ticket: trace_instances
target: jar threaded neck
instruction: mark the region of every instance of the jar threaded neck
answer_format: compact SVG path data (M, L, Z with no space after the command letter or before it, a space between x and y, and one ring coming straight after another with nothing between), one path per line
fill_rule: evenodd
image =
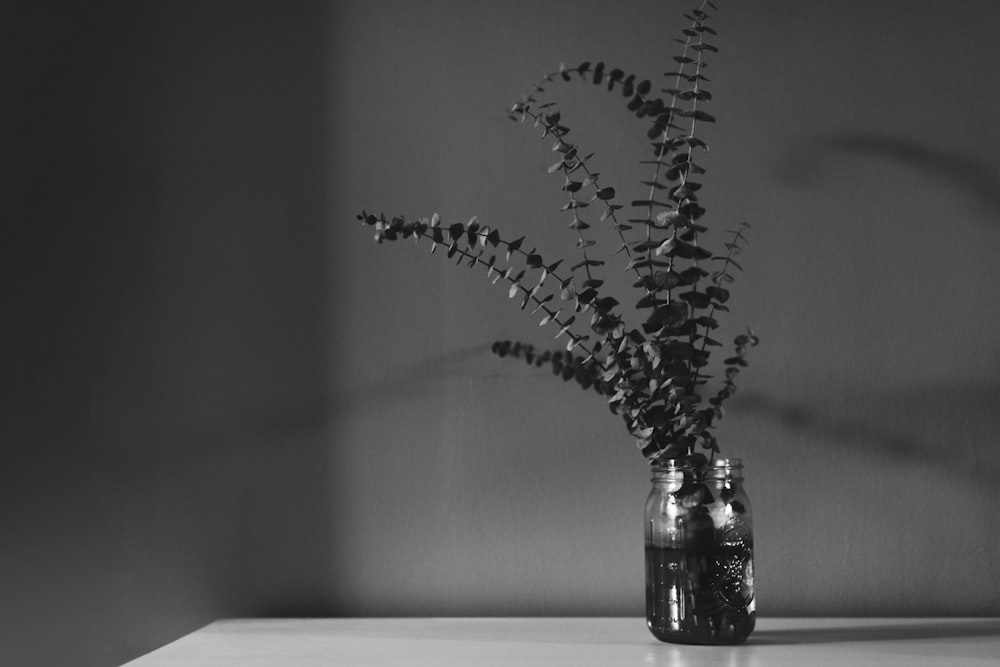
M743 466L740 458L719 458L699 467L684 459L668 459L653 465L653 482L662 482L682 476L694 477L701 480L722 480L739 481L743 479L742 472Z

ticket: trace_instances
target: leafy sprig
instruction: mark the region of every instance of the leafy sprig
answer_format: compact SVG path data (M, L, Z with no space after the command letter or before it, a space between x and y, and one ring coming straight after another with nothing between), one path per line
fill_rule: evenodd
M561 259L549 263L521 237L510 241L475 219L443 225L439 217L409 219L362 212L357 218L374 229L377 242L410 238L429 241L432 252L443 246L447 257L485 271L492 282L507 285L508 294L543 325L556 329L555 338L565 338L565 350L539 352L530 344L498 340L492 350L501 357L520 358L536 366L549 366L555 375L605 396L612 411L620 416L648 460L702 456L697 449L719 452L713 429L725 413L725 403L736 392L736 380L757 337L751 330L735 338L733 355L723 360L720 387L707 399L704 391L712 377L707 370L713 349L722 345L712 337L718 327L717 314L728 311L729 288L742 268L736 259L746 243L747 222L737 225L720 255L703 245L705 209L700 200L704 168L698 156L709 147L698 135L700 125L716 121L702 106L713 98L705 86L706 55L719 52L709 40L717 35L707 10L716 6L708 0L685 16L690 23L677 41L683 48L666 75L671 82L656 95L649 79L588 61L550 73L510 109L510 118L541 129L541 139L550 139L558 159L547 171L561 176L566 199L561 209L569 217L580 259L564 270ZM604 183L593 164L593 156L570 138L570 130L557 103L540 99L554 83L576 80L597 84L624 95L628 111L650 123L647 132L654 158L639 162L652 168L649 180L641 181L644 193L630 202L631 217L620 221L616 188ZM609 224L620 240L619 249L641 295L634 306L643 315L639 327L628 328L615 298L604 293L604 282L597 274L606 264L592 253L590 205L601 206L600 223Z

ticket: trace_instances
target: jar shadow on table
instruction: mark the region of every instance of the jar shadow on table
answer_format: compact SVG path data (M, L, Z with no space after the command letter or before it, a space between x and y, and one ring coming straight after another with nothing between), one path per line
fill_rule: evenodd
M904 624L860 624L831 628L814 628L806 627L776 630L759 629L746 643L758 645L847 643L875 641L888 641L956 639L1000 636L1000 619L954 619L943 623L939 620L923 622L917 621Z

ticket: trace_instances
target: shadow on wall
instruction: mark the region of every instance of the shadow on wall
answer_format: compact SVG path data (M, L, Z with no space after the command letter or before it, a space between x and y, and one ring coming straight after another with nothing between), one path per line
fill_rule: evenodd
M845 131L800 141L775 174L791 187L814 186L800 200L811 205L835 191L849 202L840 208L828 207L825 220L845 223L827 231L847 239L837 248L846 258L821 247L812 250L830 276L835 276L843 261L850 268L883 252L887 262L864 276L877 281L866 285L849 277L825 294L836 297L837 316L823 321L832 341L843 335L842 365L815 379L817 387L798 395L747 391L736 396L732 408L762 419L768 438L776 434L793 468L819 459L824 478L800 484L802 490L825 486L839 504L830 565L846 570L860 563L859 542L894 556L896 567L868 580L869 590L829 587L825 593L848 609L914 613L992 614L996 612L996 540L989 528L1000 493L1000 451L995 438L1000 429L1000 387L991 368L1000 345L995 329L1000 301L994 257L1000 220L1000 168L983 146L939 147L890 134ZM963 546L948 566L959 575L928 576L949 547L960 539ZM806 545L786 546L795 557L823 557ZM865 232L872 232L880 245L862 247ZM889 355L882 358L880 346L894 346ZM825 513L831 509L817 501L813 507ZM877 371L863 362L878 358ZM865 576L879 571L865 563Z
M843 133L811 139L800 146L779 172L783 181L794 185L803 184L817 179L822 172L824 161L839 153L858 158L885 160L919 172L929 179L947 185L978 203L990 216L993 223L1000 224L1000 170L988 164L961 154L918 143L913 140L881 134L857 133Z
M990 437L1000 428L1000 385L943 385L887 394L858 397L835 415L814 406L789 403L760 392L748 391L734 399L733 410L758 414L810 440L831 443L844 453L875 461L886 460L899 465L926 467L948 474L961 484L974 484L983 494L997 494L996 481L1000 476L1000 449L993 444ZM865 422L865 417L877 417L878 423ZM854 419L842 417L844 413L856 415Z
M389 403L411 399L438 396L444 391L446 381L450 378L463 376L469 370L465 368L469 361L489 355L491 344L484 343L428 357L417 362L393 368L379 379L355 386L338 396L334 404L340 413L355 413L374 405Z
M946 442L949 426L958 440L967 432L984 439L999 426L996 415L1000 406L1000 384L971 380L918 387L904 391L869 392L868 396L844 399L854 407L847 413L878 418L877 424L826 415L816 408L788 403L761 393L746 393L738 402L746 409L756 411L794 430L811 433L858 453L870 451L896 461L917 465L931 465L979 486L983 492L995 493L995 480L1000 474L1000 449L985 442L972 449ZM980 208L980 218L1000 225L1000 170L983 160L898 136L860 132L845 132L815 137L802 143L778 171L778 176L786 183L796 187L821 180L828 162L841 155L853 160L884 161L915 172L929 184L944 185Z
M954 434L956 439L964 439L966 430L987 435L1000 428L1000 385L971 383L945 384L878 395L856 396L852 408L838 411L838 415L829 414L813 406L788 402L759 391L747 390L736 395L731 409L736 412L756 413L795 432L835 444L846 452L876 456L909 465L930 465L953 476L962 483L974 483L985 492L995 492L995 480L1000 478L1000 447L986 447L976 452L928 437L948 428L948 422L965 426ZM501 360L489 354L489 345L484 344L438 355L396 369L384 379L355 387L334 402L341 411L355 412L371 405L442 396L448 380L477 372L481 365L471 368L470 362L488 357L498 365L489 375L495 378L527 370L522 360ZM881 418L876 424L840 416L845 413L857 415L876 415ZM952 406L943 415L941 406ZM565 388L576 392L576 386Z

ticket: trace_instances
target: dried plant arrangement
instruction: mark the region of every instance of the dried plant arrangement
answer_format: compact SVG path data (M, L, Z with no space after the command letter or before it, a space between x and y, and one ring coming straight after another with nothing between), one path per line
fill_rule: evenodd
M720 252L705 246L706 212L701 197L704 168L699 160L709 147L698 135L703 125L716 121L703 107L712 99L706 74L707 58L719 50L711 43L718 32L710 25L715 4L706 1L685 16L689 24L676 41L682 46L665 75L666 87L654 92L652 81L601 63L584 62L549 73L509 110L511 119L537 129L558 157L547 172L561 179L566 201L561 209L568 219L579 257L574 263L544 258L524 237L512 238L476 219L445 224L438 214L418 219L361 212L357 219L374 229L378 243L407 239L429 243L430 250L485 274L492 283L501 285L541 327L550 327L565 344L557 350L538 351L530 344L500 340L492 345L496 354L551 368L554 375L605 396L611 410L620 417L650 463L682 458L701 465L720 452L713 430L724 415L726 402L735 393L737 376L747 364L747 351L759 341L751 329L735 337L733 352L716 354L722 344L715 339L719 315L727 311L731 285L742 268L737 259L746 243L746 221L729 230ZM652 156L640 161L650 176L639 183L639 196L625 203L592 163L594 158L575 142L556 102L546 99L550 88L564 82L586 82L623 96L627 110L646 123ZM598 226L608 227L639 297L634 305L642 321L631 328L621 314L620 302L606 293L600 273L607 263L595 256L593 233ZM715 356L723 357L713 377L709 367Z

